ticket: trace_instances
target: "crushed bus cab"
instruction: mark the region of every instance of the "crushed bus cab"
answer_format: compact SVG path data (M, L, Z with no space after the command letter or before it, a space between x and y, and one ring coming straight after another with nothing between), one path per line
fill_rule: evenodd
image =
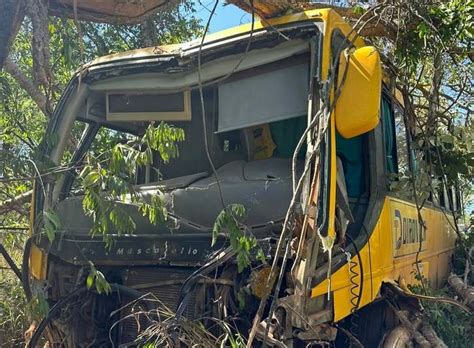
M388 297L413 304L404 284L416 284L422 275L435 287L447 278L456 236L449 222L452 217L446 208L429 202L420 211L425 228L421 227L415 201L391 189L390 180L414 162L409 133L403 122L403 104L398 100L396 91L385 79L378 51L365 43L339 15L331 9L317 9L248 24L206 36L205 40L126 52L100 58L81 68L66 88L48 127L47 136L56 139L45 146L43 156L56 165L64 162L65 150L75 126L81 123L83 131L80 142L68 158L71 169L35 186L32 208L32 236L28 253L26 277L30 294L41 294L55 310L45 325L52 346L143 346L141 331L157 319L151 315L136 317L135 312L163 306L190 320L199 320L212 332L217 331L211 317L224 322L230 320L245 340L277 346L305 345L314 342L332 342L339 346L348 345L347 331L365 346L376 346L397 327L387 314L392 308L382 300ZM184 140L178 144L179 155L166 163L154 152L152 165L137 169L134 189L148 202L158 191L168 213L167 221L155 226L130 203L116 202L137 224L134 233L121 234L111 225L108 234L114 241L109 247L100 235L90 235L94 220L83 212L84 194L77 185L78 168L103 131L141 137L152 122L164 122L184 131ZM224 207L222 202L245 206L244 226L256 239L267 261L263 264L252 256L251 267L239 272L235 257L223 255L229 243L225 234L212 243L214 222ZM113 287L108 295L84 288L91 262ZM41 235L43 213L54 210L62 224L53 242ZM456 198L443 200L455 206Z

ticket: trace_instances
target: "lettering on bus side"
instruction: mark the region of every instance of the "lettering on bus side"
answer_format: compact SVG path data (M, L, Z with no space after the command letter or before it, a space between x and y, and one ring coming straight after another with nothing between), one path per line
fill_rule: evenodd
M115 256L143 256L158 257L162 258L177 257L200 257L209 253L209 250L205 249L188 246L185 246L177 248L173 246L168 249L165 243L165 246L158 246L154 244L151 246L146 248L126 247L116 247L112 254L115 254Z
M410 217L404 216L399 209L394 209L393 217L394 245L395 256L399 256L417 252L419 247L420 242L423 243L426 241L426 230L420 226L418 219Z

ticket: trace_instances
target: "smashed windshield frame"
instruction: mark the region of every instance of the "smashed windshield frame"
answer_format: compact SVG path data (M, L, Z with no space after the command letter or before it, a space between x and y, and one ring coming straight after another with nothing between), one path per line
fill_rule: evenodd
M299 138L306 127L307 109L307 97L309 89L309 51L264 65L236 73L230 78L222 83L209 86L204 89L206 108L207 127L211 145L213 158L217 168L233 160L244 160L249 161L273 156L290 158ZM161 168L146 168L146 178L137 178L136 184L146 184L155 181L199 173L210 173L211 169L204 154L186 156L187 147L204 150L204 141L202 137L202 126L200 111L200 101L196 89L191 94L192 121L172 122L168 123L179 128L187 128L184 142L179 145L181 156ZM145 129L146 121L134 129L127 126L133 122L125 122L110 124L94 122L85 119L88 126L71 161L71 167L75 167L84 159L100 129L110 129L135 135L139 135ZM66 198L78 173L70 172L61 191L60 200ZM190 171L182 169L172 174L174 167L186 161L197 168ZM258 132L266 144L255 144L251 137ZM267 147L270 149L257 154L249 148L253 146ZM264 93L267 104L260 103L261 97L257 91L271 90ZM239 105L231 102L245 100L243 110L235 110ZM239 117L244 119L239 123L232 120L235 111L240 113ZM225 127L219 113L224 110L228 121ZM256 96L252 96L253 91L246 91L255 83ZM283 138L288 136L288 130L292 130L292 138L285 142ZM292 108L282 112L280 110L292 103L296 105ZM295 93L288 93L287 87L290 83L293 87L290 91L299 90ZM260 117L257 121L252 118L250 113L258 109L254 115ZM293 94L299 102L289 99L288 94ZM304 148L299 155L304 156ZM269 109L266 116L261 116ZM271 113L281 113L275 116Z
M124 127L118 123L108 124L102 121L100 125L84 116L84 112L79 112L79 106L73 104L80 104L81 100L76 98L82 98L108 78L122 76L126 80L130 75L139 72L145 74L157 74L157 71L164 71L164 74L174 73L180 58L175 55L166 54L161 58L154 57L115 62L110 61L89 65L81 74L81 79L79 83L78 75L68 85L56 109L47 131L48 134L55 134L63 132L70 120L62 120L64 114L73 113L72 110L76 110L76 119L90 124L89 132L73 158L76 162L82 159L100 126L105 126L118 130L126 131L133 134L139 134L140 128L135 125L128 124ZM321 39L322 22L307 21L284 26L277 30L271 29L262 31L263 35L255 36L251 49L247 55L249 62L253 52L263 52L267 55L271 53L268 62L275 62L275 56L272 51L280 45L289 45L293 42L306 42L305 48L309 52L309 41L314 40L320 47ZM229 46L223 43L217 48L212 47L218 43L207 43L202 52L204 72L207 64L216 60L221 63L233 54L242 54L249 34L231 38ZM76 176L74 173L68 173L56 182L62 187L56 187L51 197L54 201L63 199L67 196ZM180 53L182 61L178 70L188 72L196 67L195 57L197 52L196 47L191 47ZM61 152L61 143L52 147L45 146L43 153L54 161L58 161L58 156ZM42 192L37 185L35 199L35 211L37 216L41 212L44 200ZM239 71L253 68L252 63L247 64L244 59L241 69L232 75L231 80ZM220 76L225 75L229 70L222 71ZM234 64L231 59L227 65ZM230 144L225 141L224 148ZM197 85L193 85L192 90L196 89ZM256 66L261 65L266 62L260 62ZM165 68L162 64L166 65L170 68ZM213 84L204 82L208 86ZM281 59L287 57L282 55ZM238 55L234 61L238 59Z

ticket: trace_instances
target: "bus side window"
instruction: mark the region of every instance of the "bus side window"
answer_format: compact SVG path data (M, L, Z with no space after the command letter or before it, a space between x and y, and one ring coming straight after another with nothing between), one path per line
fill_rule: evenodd
M410 171L409 162L409 153L407 144L408 140L407 132L404 119L403 109L397 105L395 105L394 111L395 127L396 145L398 168L398 173L405 175Z
M444 184L443 179L444 178L440 177L438 179L438 184L436 192L437 198L437 203L435 200L435 205L436 203L441 207L447 208L449 207L446 203L447 194L445 185Z
M454 210L458 213L462 214L463 208L461 192L458 185L455 185L454 189L455 205Z
M385 154L386 160L386 166L388 174L405 175L410 169L409 160L410 156L409 155L407 141L407 133L402 109L397 104L393 107L391 102L385 95L382 99L381 111L384 133Z
M448 205L449 211L455 212L456 211L455 196L455 188L451 186L449 187L447 187L448 203Z
M386 169L389 174L395 174L398 172L397 163L397 157L395 135L394 117L392 108L390 100L384 96L383 96L382 100L381 111L383 126L384 141L385 147Z

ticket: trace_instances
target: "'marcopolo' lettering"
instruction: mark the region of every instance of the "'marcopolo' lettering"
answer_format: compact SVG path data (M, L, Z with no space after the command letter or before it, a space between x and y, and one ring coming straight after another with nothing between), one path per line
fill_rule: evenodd
M426 241L426 229L422 229L420 225L418 220L408 217L403 217L398 209L394 210L395 226L396 226L398 221L399 225L397 229L397 249L404 245L416 243L420 243L420 237L422 242Z

